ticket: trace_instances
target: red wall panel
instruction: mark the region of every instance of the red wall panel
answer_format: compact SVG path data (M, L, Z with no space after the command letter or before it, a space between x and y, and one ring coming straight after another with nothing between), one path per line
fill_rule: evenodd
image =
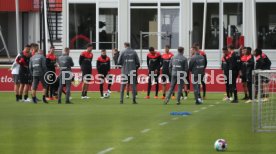
M0 11L3 12L14 12L15 10L15 0L0 0ZM19 0L19 10L22 12L26 12L33 11L33 1L35 0Z

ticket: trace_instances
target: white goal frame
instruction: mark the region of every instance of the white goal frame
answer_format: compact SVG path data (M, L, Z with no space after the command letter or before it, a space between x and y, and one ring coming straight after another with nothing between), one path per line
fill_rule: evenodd
M252 74L252 93L253 98L252 109L253 131L256 132L276 132L276 96L273 95L276 94L276 86L273 84L276 84L276 70L254 70ZM264 87L264 83L262 80L264 77L268 79L269 79L269 83L265 86ZM273 77L271 76L275 76L275 78Z

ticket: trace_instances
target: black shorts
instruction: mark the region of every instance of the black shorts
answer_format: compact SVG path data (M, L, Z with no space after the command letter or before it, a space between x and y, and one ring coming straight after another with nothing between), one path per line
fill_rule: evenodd
M91 71L87 70L86 71L82 71L82 81L88 81L86 82L93 80L91 79L92 75L92 71L90 70ZM85 78L84 79L84 77L85 77Z
M170 84L171 80L171 75L167 74L161 74L161 80L163 84L164 84L169 82Z
M41 82L44 89L46 89L46 83L44 79L44 76L35 76L33 77L32 88L33 90L37 90L39 83L40 82Z
M240 77L242 81L242 83L248 82L247 81L246 75L243 76L240 76Z
M19 80L19 75L17 74L13 74L13 81L15 84L19 84L20 83Z
M27 73L23 73L23 72L18 75L18 80L20 84L29 84L30 82L30 78L31 78L30 74L26 72Z

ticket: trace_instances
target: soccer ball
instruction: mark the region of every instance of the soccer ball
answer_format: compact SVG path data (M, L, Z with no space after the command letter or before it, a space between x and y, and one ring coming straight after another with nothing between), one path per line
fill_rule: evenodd
M214 145L215 150L220 151L225 151L227 148L227 144L226 140L222 139L218 139L218 141L217 139Z
M110 93L106 92L108 93L104 93L104 98L109 98L110 97Z

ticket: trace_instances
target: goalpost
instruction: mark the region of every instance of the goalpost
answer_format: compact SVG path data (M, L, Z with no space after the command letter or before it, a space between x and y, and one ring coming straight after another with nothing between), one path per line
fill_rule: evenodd
M267 70L263 71L259 70L257 70L253 72L253 102L252 106L253 106L252 112L253 122L253 131L258 132L269 132L276 131L276 98L275 94L276 90L276 70Z

